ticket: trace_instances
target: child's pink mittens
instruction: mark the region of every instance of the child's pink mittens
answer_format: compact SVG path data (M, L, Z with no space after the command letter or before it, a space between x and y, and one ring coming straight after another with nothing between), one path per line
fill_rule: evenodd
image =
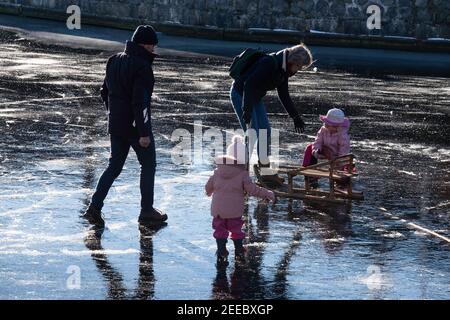
M214 190L214 175L208 179L208 181L205 186L205 192L208 197L209 197L213 194Z
M274 203L276 202L276 197L273 191L269 191L268 197L267 198Z
M209 197L212 195L213 191L212 192L211 188L206 187L205 190L205 194Z
M275 205L277 203L278 199L276 195L274 193L274 199L272 200L272 204Z

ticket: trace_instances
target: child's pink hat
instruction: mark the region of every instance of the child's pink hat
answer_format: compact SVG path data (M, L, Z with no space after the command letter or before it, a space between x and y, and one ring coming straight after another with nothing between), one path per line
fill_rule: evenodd
M232 139L232 143L228 146L226 155L222 155L218 156L215 160L216 164L245 164L247 159L246 152L246 148L243 136L235 135Z
M320 115L320 120L325 123L330 125L337 126L349 127L350 122L348 118L347 118L342 110L337 108L333 108L328 111L326 116L324 115Z

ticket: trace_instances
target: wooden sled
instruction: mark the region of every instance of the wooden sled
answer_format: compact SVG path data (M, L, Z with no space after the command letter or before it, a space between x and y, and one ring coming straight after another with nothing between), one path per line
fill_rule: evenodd
M264 182L258 165L254 165L254 171L260 185L273 191L279 197L333 203L344 203L353 200L364 200L363 192L353 190L352 180L355 175L353 172L354 166L354 157L351 153L347 155L341 156L332 161L321 162L317 164L306 167L295 165L281 165L278 170L279 176L283 178L286 176L285 182L279 186L274 186ZM321 179L328 179L328 190L318 189L311 188L310 183L307 177ZM304 185L302 186L294 181L296 176L303 176ZM345 187L336 187L338 183L345 184Z

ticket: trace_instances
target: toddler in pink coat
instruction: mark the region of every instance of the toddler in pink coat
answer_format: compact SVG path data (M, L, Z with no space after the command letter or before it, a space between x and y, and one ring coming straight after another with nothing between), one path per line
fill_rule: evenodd
M246 168L246 148L242 136L234 136L232 140L232 144L228 147L226 155L218 156L215 160L217 167L205 186L205 191L208 196L212 196L211 213L213 217L212 226L214 230L214 237L217 243L217 255L218 261L226 261L228 254L226 247L227 239L230 233L235 246L235 256L242 259L244 254L243 241L245 234L242 230L243 222L242 218L244 210L244 193L264 199L275 201L275 196L273 192L264 188L260 187L253 183Z
M349 120L341 109L335 108L329 110L326 116L322 115L321 114L320 119L323 123L323 125L318 132L313 144L308 145L305 151L303 161L303 166L306 167L317 163L319 159L333 160L337 157L350 153L350 139L348 133L350 124ZM317 187L317 179L309 178L312 187Z

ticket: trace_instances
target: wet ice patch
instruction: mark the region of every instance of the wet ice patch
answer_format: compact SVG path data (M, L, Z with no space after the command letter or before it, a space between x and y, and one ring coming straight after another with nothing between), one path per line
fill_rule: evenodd
M24 80L28 80L33 79L38 77L38 75L34 73L28 73L30 74L26 74L22 75L16 77L19 79Z
M118 249L96 250L78 250L62 249L60 252L65 255L72 256L88 256L93 254L108 255L119 255L136 254L140 253L140 251L135 249L130 248L128 249Z
M343 237L336 237L334 238L324 239L325 242L332 243L344 243L346 239Z
M198 82L196 82L197 87L202 90L206 90L213 89L216 87L216 83L215 82L209 81L208 82L202 81L204 79L200 79L200 81Z
M57 255L57 253L54 253L46 251L42 251L27 249L23 250L5 250L0 253L3 255L20 255L34 257L42 256Z
M444 201L442 202L437 204L437 205L429 207L426 207L423 209L428 210L432 210L445 208L449 207L450 209L450 201Z
M383 237L391 239L399 239L406 238L406 236L401 233L397 231L391 231L393 232L389 232L382 235Z
M0 199L17 199L34 197L49 196L49 195L56 196L62 196L75 195L85 193L90 191L92 189L82 188L78 190L63 190L65 191L57 190L49 190L42 192L37 192L21 193L21 191L14 193L4 194L0 194Z
M417 230L416 230L412 233L415 235L424 237L429 235L425 232Z
M42 66L59 64L61 62L56 59L48 58L37 57L33 58L29 57L24 59L20 58L16 58L14 61L18 64L27 65L37 65Z
M436 156L444 162L450 161L450 149L446 149L442 148L437 150L437 154L433 156Z
M361 148L362 149L377 151L392 151L396 153L400 150L404 153L407 154L422 155L430 157L433 159L450 159L450 149L441 148L439 149L425 145L421 144L408 144L397 142L386 141L380 140L375 141L373 140L363 140L359 141L352 141L352 144Z
M5 246L1 246L0 248L0 252L1 252L13 249L22 249L26 248L28 244L24 243L12 243ZM2 240L5 242L7 242L7 240Z
M210 246L211 240L207 239L209 240L203 239L205 240L194 240L190 241L190 243L201 248L208 248Z
M49 160L43 161L38 163L37 166L44 170L53 171L60 171L73 170L75 166L76 167L80 164L76 161L67 159L52 159L54 160Z
M49 204L53 202L54 196L50 195L46 197L45 198L38 201L33 201L30 205L23 207L20 206L23 205L23 201L22 201L15 203L9 202L9 205L13 205L14 209L9 210L2 212L0 212L0 216L16 216L22 214L24 214L36 211L37 209L42 208Z
M131 184L122 185L124 184L112 186L111 190L115 193L119 194L123 194L131 189L135 188L136 187L135 183L129 183ZM111 201L121 201L118 199L111 199ZM124 171L125 170L128 168L124 167Z
M399 173L401 173L411 176L419 176L413 172L402 170L398 170Z
M75 234L60 235L42 234L31 234L33 233L26 234L22 232L3 232L2 230L3 237L1 242L5 244L5 246L1 247L2 254L5 250L7 251L12 249L27 248L32 246L47 247L49 243L60 243L67 244L71 243L76 244L82 242L83 237L83 233Z
M125 228L131 225L127 222L117 222L115 223L109 223L108 225L108 229L112 231L120 230Z
M45 284L49 280L15 280L16 284L19 285L26 286L41 285Z
M23 108L2 108L4 109L0 109L0 117L2 117L8 115L10 113L16 116L15 112L23 112L26 110ZM1 106L3 104L1 103L0 103Z
M52 242L73 243L79 243L83 238L84 234L82 233L73 234L57 235L51 235L44 233L40 233L42 234L29 234L23 239L28 243L34 243L32 244L47 242Z
M184 261L189 261L206 263L207 261L202 257L198 255L193 253L193 251L183 246L175 244L171 244L171 247L166 246L160 247L159 251L161 252L175 254L179 257L182 257Z
M247 247L262 248L266 247L268 244L264 242L251 242L253 243L249 243L245 246Z

